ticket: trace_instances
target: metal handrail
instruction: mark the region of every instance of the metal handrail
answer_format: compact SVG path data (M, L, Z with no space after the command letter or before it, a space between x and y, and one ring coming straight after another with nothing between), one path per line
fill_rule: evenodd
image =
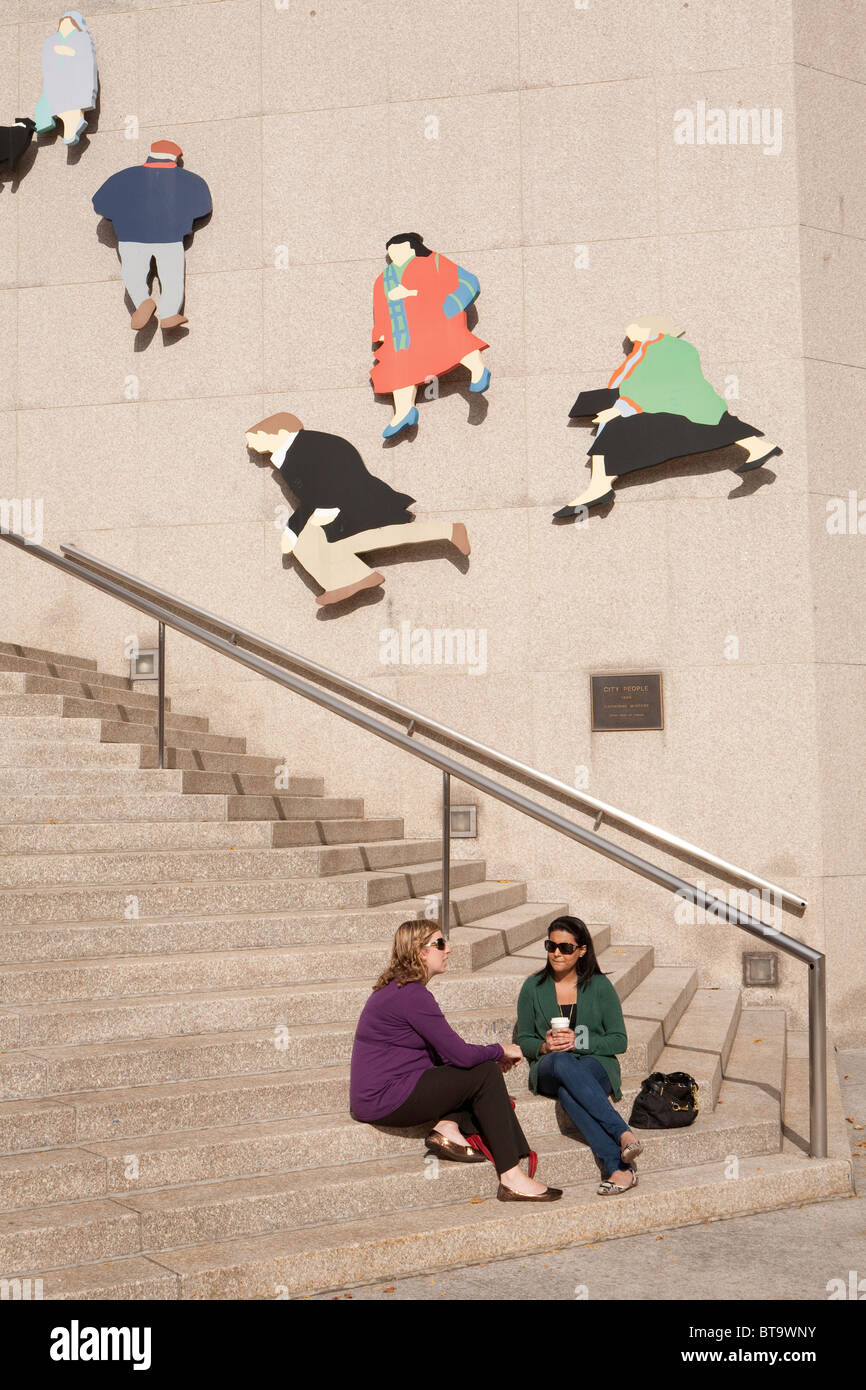
M434 749L415 742L411 735L389 727L366 712L253 654L107 577L66 556L57 555L10 532L0 531L1 539L151 617L160 624L162 640L166 625L379 737L415 757L439 768L443 775L443 793L447 805L451 775L663 887L669 891L809 965L810 1126L810 1155L825 1158L827 1150L826 1066L826 1004L825 955L639 857L473 769ZM442 851L443 879L450 865L450 825L443 820ZM450 902L443 891L440 924L446 934L450 926Z
M771 895L773 899L801 912L807 907L807 899L748 870L743 869L685 840L596 798L389 698L310 659L239 626L229 624L218 616L151 583L138 578L69 544L62 544L60 548L64 555L135 588L159 602L165 602L182 610L194 620L212 625L231 637L232 643L247 644L266 653L269 658L287 662L312 676L323 679L351 698L358 698L372 705L377 712L406 720L413 733L421 730L495 766L499 771L553 793L560 799L567 800L594 814L596 830L603 819L653 840L674 852L714 869L724 876L740 881Z

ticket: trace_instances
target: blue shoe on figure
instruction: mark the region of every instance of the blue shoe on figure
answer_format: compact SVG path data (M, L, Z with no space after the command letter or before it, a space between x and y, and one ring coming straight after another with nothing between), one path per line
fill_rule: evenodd
M382 433L384 438L390 438L399 434L402 430L417 425L419 418L417 407L413 406L407 414L398 422L385 428Z
M473 393L484 393L488 388L490 383L491 375L489 368L485 367L484 371L477 383L470 383L469 390Z

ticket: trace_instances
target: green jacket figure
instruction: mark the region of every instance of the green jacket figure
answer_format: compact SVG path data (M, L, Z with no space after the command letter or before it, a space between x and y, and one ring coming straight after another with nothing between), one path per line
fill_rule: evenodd
M595 974L578 992L575 1027L576 1041L586 1045L574 1047L574 1054L594 1056L607 1072L615 1100L621 1098L621 1073L616 1054L626 1052L627 1036L619 997L611 981L605 975ZM557 1003L555 981L549 977L540 981L537 975L532 975L523 983L518 1000L518 1044L530 1064L530 1088L536 1093L540 1049L550 1026L550 1019L562 1011Z

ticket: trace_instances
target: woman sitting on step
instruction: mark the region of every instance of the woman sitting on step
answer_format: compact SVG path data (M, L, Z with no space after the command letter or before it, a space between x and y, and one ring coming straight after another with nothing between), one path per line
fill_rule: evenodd
M391 1127L408 1127L434 1122L425 1142L428 1150L440 1158L469 1163L486 1161L483 1155L465 1143L463 1133L480 1133L493 1156L499 1178L498 1199L505 1201L554 1201L563 1195L560 1189L547 1187L523 1174L518 1162L531 1151L510 1103L503 1073L524 1060L517 1044L473 1045L465 1042L449 1025L427 983L446 969L451 948L438 927L425 920L404 922L395 933L390 963L380 976L358 1020L351 1063L350 1106L355 1120Z
M518 1033L520 1049L530 1062L530 1087L539 1094L555 1097L592 1150L603 1176L598 1195L620 1195L638 1184L634 1160L644 1148L612 1105L610 1098L620 1099L620 1067L615 1055L626 1052L627 1038L620 1002L614 986L600 970L589 931L581 919L563 915L551 922L545 946L548 961L542 970L526 979L518 999Z

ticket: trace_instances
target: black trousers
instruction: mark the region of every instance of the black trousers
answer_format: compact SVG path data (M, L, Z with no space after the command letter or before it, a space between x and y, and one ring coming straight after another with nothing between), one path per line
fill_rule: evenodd
M503 1073L495 1061L488 1061L471 1068L460 1068L450 1065L438 1065L424 1072L407 1100L391 1114L376 1121L377 1126L408 1127L428 1123L434 1125L444 1119L456 1122L464 1134L479 1133L492 1153L497 1173L507 1172L530 1153L530 1147L510 1103Z

